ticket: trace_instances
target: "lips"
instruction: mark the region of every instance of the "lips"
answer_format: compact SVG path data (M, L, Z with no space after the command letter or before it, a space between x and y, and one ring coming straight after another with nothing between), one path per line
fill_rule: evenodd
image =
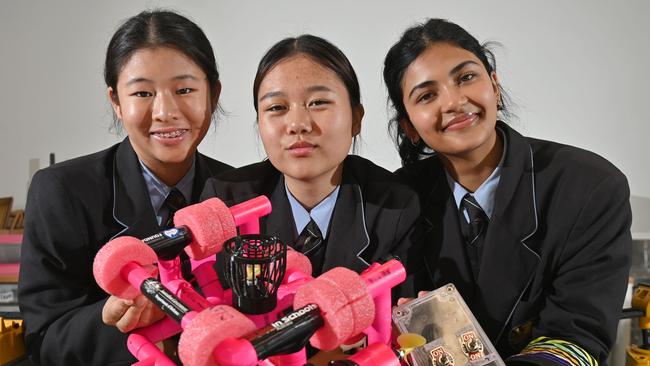
M296 157L305 157L309 155L314 149L316 145L305 141L296 141L287 148L288 152L292 155Z
M289 146L288 150L303 148L307 148L314 147L314 145L308 142L304 141L297 141Z
M475 112L470 112L464 113L458 115L452 119L443 126L443 131L451 131L460 130L470 126L479 118L479 114Z

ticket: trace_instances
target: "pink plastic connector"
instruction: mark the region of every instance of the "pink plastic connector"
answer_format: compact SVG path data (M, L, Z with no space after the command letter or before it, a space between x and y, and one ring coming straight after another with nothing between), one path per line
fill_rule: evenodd
M381 265L375 263L365 270L361 275L375 303L375 317L371 326L363 331L368 337L368 344L378 343L385 344L390 344L392 327L391 318L391 289L406 280L406 272L402 263L396 260L391 260Z
M143 366L175 366L176 364L167 357L156 345L140 334L133 333L129 335L127 342L127 349L140 361L132 365Z
M235 205L229 208L235 222L235 224L239 229L240 234L259 234L259 218L267 215L272 211L270 200L265 196L259 196L242 203Z

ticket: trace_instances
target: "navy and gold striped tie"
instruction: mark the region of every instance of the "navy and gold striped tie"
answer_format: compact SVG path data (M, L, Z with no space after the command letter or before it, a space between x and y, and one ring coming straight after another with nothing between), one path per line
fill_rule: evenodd
M325 241L321 231L315 221L311 219L297 239L294 248L307 256L312 264L313 271L312 275L317 276L321 273L324 260L325 249L324 247Z
M469 245L478 246L482 244L482 238L486 232L489 219L474 197L468 192L462 199L460 207L461 215L463 211L467 213L467 217L463 216L461 221L468 222L465 220L470 219L463 233L466 241Z
M467 246L465 250L467 254L474 279L477 280L479 272L481 259L482 247L489 221L489 218L472 195L468 192L463 198L460 204L459 210L462 234Z
M188 205L185 198L181 192L177 188L173 188L169 193L164 201L164 205L168 208L169 212L167 219L163 227L165 228L169 228L174 226L173 221L173 217L176 211Z

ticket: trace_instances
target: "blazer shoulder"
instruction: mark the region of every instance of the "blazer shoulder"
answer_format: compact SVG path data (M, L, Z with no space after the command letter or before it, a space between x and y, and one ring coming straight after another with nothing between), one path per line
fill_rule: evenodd
M264 161L237 168L228 170L208 180L201 198L202 200L211 197L217 197L227 202L237 203L252 198L257 195L262 194L269 194L277 182L281 174L268 161Z
M237 168L230 169L216 176L215 179L224 182L240 183L243 182L264 180L265 177L279 174L279 173L268 160L251 164Z
M586 176L598 181L609 178L621 179L626 180L625 175L613 164L603 157L591 151L572 146L550 141L531 138L527 138L532 148L536 174L543 173L546 168L569 177L580 176Z
M403 182L420 194L425 195L429 193L434 185L435 180L444 179L444 167L436 155L431 156L400 168L395 171L396 176Z
M234 169L234 167L230 165L197 152L198 155L207 169L211 172L211 175L216 176L228 171Z
M346 180L354 180L360 185L366 202L381 202L382 205L388 206L403 205L408 203L410 199L416 195L414 190L394 173L384 168L377 165L371 161L355 155L351 155L346 158L344 165L344 185Z
M64 161L38 171L32 180L33 184L38 185L40 181L46 183L53 179L59 180L63 186L72 187L94 187L93 191L99 187L111 186L111 178L113 174L113 162L119 143L107 149L94 153Z

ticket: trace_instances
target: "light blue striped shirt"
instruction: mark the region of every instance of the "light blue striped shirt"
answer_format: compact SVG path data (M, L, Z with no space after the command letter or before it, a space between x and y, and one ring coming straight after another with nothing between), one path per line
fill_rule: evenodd
M460 204L464 196L469 192L475 199L489 218L492 217L495 201L496 192L501 175L501 165L502 167L506 155L507 145L506 136L501 130L497 129L502 137L503 143L503 149L502 156L498 165L488 178L483 182L475 192L470 192L457 182L446 172L447 181L455 199L456 207L460 209ZM463 212L466 219L469 221L467 212Z
M163 204L168 194L174 187L169 187L164 183L140 160L139 160L142 170L142 174L146 184L151 202L157 221L158 225L160 225L164 222L166 222L169 215L169 208L163 205ZM191 202L193 182L195 175L195 163L193 159L192 165L186 174L178 183L176 187L183 195L187 203Z
M285 188L289 202L291 206L294 221L298 236L302 232L311 219L313 218L321 232L324 239L326 238L331 218L337 199L340 186L337 186L332 193L331 193L310 211L307 211L291 193L285 183Z

